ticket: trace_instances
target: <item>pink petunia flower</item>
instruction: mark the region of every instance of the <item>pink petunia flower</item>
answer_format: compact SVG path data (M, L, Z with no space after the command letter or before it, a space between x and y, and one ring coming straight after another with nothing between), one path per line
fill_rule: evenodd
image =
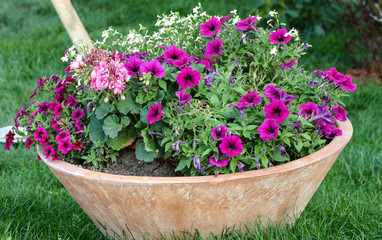
M218 33L221 28L221 22L218 18L214 17L213 17L207 21L203 24L200 25L200 34L204 36L212 37Z
M357 88L357 87L352 81L352 77L346 76L345 75L346 79L344 82L342 82L338 83L338 86L346 91L355 92Z
M49 109L49 104L46 102L42 102L42 103L38 105L38 109L39 107L38 112L41 113L46 113Z
M192 68L193 67L186 67L178 74L177 78L177 82L178 82L180 87L183 88L191 88L199 84L199 81L201 77L200 73Z
M59 104L55 106L53 110L53 114L56 116L60 115L63 110L64 110L61 104Z
M291 35L285 36L286 35L288 31L284 28L282 29L280 29L274 32L269 35L269 42L275 44L281 44L279 45L287 44L291 39Z
M29 149L30 149L31 145L35 142L34 141L32 137L28 137L25 142L26 144L26 148Z
M259 103L261 99L258 93L254 91L251 92L242 96L241 97L238 103L238 104L242 104L245 108L249 107L254 106L254 105Z
M229 161L230 161L230 158L222 159L218 160L213 156L212 155L209 159L211 165L213 165L219 167L225 167L227 166ZM219 153L216 155L220 156Z
M220 56L222 52L223 42L221 39L216 39L216 40L208 42L207 45L207 51L205 52L205 56L207 57L211 57L213 56L218 57Z
M76 127L78 131L80 131L84 130L84 125L82 121L80 120L76 120L75 124L75 128Z
M271 140L276 140L278 135L278 131L280 127L276 122L274 119L265 119L263 123L259 126L258 131L259 135L260 133L260 138L264 141L268 142Z
M223 138L222 141L219 146L220 151L228 156L232 156L233 157L242 153L243 149L242 141L239 136L235 135L231 135L231 136L228 135Z
M143 73L149 73L153 76L157 78L163 78L165 74L165 70L164 69L158 60L153 60L148 63L143 63L140 67L140 71Z
M335 67L334 67L330 69L329 70L324 72L324 73L328 79L333 81L337 83L344 82L346 80L346 76L337 71Z
M69 152L72 148L72 144L70 139L68 138L64 138L66 139L60 139L62 140L58 141L58 150L65 154Z
M153 124L160 120L161 120L162 114L162 105L159 101L158 104L154 105L151 105L149 108L148 114L146 118L146 120L150 123L148 124Z
M83 143L77 140L76 141L73 145L74 146L74 150L76 150L80 151L82 148Z
M300 104L299 110L300 110L303 117L310 119L313 113L315 117L317 114L317 104L316 104L312 102L307 102L309 103L305 103L301 105Z
M227 132L227 127L224 125L220 125L216 127L211 130L211 135L215 140L220 141L226 136Z
M289 68L293 66L298 60L298 58L296 58L288 62L284 62L281 67L281 68L285 70L287 68Z
M124 65L127 70L129 75L135 77L136 77L140 69L140 67L142 64L142 62L140 58L136 57L131 57Z
M219 20L221 24L225 23L225 21L232 17L232 15L228 15L224 17L223 17Z
M167 58L167 63L172 64L176 61L181 59L185 57L187 57L187 53L183 50L179 49L174 45L168 47L163 56L166 60Z
M324 134L325 138L329 139L333 139L337 136L342 136L342 130L336 127L335 126L335 125L326 124L322 129L322 131Z
M45 154L46 157L48 158L55 154L55 152L52 146L50 145L49 145L44 148Z
M190 94L186 94L186 89L181 89L183 90L178 91L175 93L178 98L180 102L180 104L182 104L186 103L191 104L191 98L192 98Z
M44 145L44 147L50 142L49 135L46 135L40 142L43 147Z
M58 133L55 139L56 139L57 142L59 142L59 141L67 138L71 135L69 131L62 131Z
M347 116L347 112L343 107L339 106L333 106L332 109L336 119L343 121L346 121L347 119L346 114Z
M34 139L37 141L43 141L46 136L48 135L46 130L45 129L41 127L42 128L38 128L35 132L34 135Z
M60 160L61 155L57 152L54 152L56 153L51 156L52 157L52 161L55 161Z
M278 123L285 121L285 120L289 115L289 111L287 107L285 106L283 101L279 100L275 100L264 107L264 111L266 112L266 117L270 119L273 119Z
M84 116L84 111L81 109L77 109L70 115L72 116L72 120L79 120L83 117L81 116Z
M249 17L237 23L237 31L249 31L253 29L257 30L258 28L253 23L257 21L257 16L249 16Z
M13 139L6 139L5 146L5 150L10 150L10 149L13 144Z
M294 95L290 94L290 95L286 93L284 89L278 88L276 89L274 85L268 85L265 87L265 91L264 93L265 97L272 100L272 101L277 100L282 100L287 107L289 105L291 101L295 100L296 98Z
M191 61L195 58L191 57L185 56L177 60L173 61L172 62L173 65L178 68L181 69L189 65L190 65Z

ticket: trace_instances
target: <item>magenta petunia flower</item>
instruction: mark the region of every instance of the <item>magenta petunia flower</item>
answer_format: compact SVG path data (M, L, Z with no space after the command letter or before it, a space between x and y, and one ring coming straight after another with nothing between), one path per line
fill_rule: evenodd
M208 69L214 71L216 70L212 67L211 66L209 61L205 60L204 60L199 63L205 66L205 69Z
M342 88L346 91L355 92L357 88L357 87L352 81L352 77L346 76L345 75L346 80L342 82L340 82L339 81L338 86Z
M43 113L41 112L46 113L49 109L49 104L46 102L42 102L42 103L38 105L38 109L39 107L38 111L39 113Z
M220 56L222 52L223 42L221 39L217 39L213 41L207 43L207 51L205 52L205 56L207 57L211 57L213 56L218 57Z
M77 140L76 141L73 145L75 151L76 150L80 151L82 148L83 143Z
M211 135L215 140L220 141L226 136L227 132L227 127L224 125L220 125L216 127L211 130Z
M163 78L165 74L165 70L164 69L160 63L160 62L156 60L153 60L148 63L143 63L140 67L140 71L143 73L152 73L150 74L157 78Z
M183 88L191 88L199 84L199 81L201 77L200 73L192 68L193 67L186 67L178 74L177 78L177 82L178 82L180 87Z
M317 121L321 120L325 125L327 124L334 125L334 119L330 113L325 105L322 105L317 107L317 114L314 118L315 121Z
M30 149L31 145L35 142L34 141L32 137L28 137L25 142L26 144L26 148L29 149Z
M53 110L53 114L56 116L60 115L63 110L64 110L61 104L59 104L55 106Z
M280 127L276 122L274 119L265 119L263 123L259 126L258 131L259 135L260 133L260 138L264 141L268 142L271 140L276 140L276 139L278 135L278 131Z
M336 119L343 121L346 121L347 119L346 114L347 116L347 112L343 107L339 106L333 106L332 109Z
M148 114L146 118L146 120L150 123L148 124L153 124L158 121L161 120L162 114L162 105L159 101L158 104L154 105L151 105L149 108Z
M191 98L192 98L190 94L186 94L186 89L181 89L183 90L178 91L175 93L179 100L181 104L182 104L186 103L191 104Z
M251 92L242 96L241 97L238 103L238 104L242 104L245 108L249 107L254 106L254 105L259 103L261 99L258 93L254 91Z
M315 117L317 114L317 104L316 104L312 102L307 102L309 103L305 103L300 106L299 109L300 110L303 117L310 119L313 113Z
M48 147L47 145L44 149L46 158L47 157L48 158L55 154L55 152L52 146L50 145Z
M289 68L293 66L298 60L298 58L296 58L288 62L284 62L281 67L283 69Z
M78 103L76 100L77 100L77 99L74 94L70 96L64 101L64 105L67 106L69 105L69 107L76 107Z
M70 132L68 131L62 131L58 133L55 139L56 139L57 143L58 142L61 140L68 138L70 136Z
M272 100L272 101L277 100L282 100L287 107L293 99L294 101L296 98L295 96L291 94L289 95L286 93L284 89L278 88L276 89L274 85L268 85L265 87L265 91L264 93L265 97Z
M185 57L187 57L187 53L183 50L179 49L174 45L170 46L169 46L163 56L166 60L167 58L167 63L172 64L176 61L181 59Z
M291 40L291 35L285 36L286 35L288 31L284 28L282 29L280 29L274 32L269 35L270 43L277 44L281 44L279 45L286 44Z
M72 120L79 120L83 117L81 116L84 116L84 111L81 109L77 109L70 115L72 116Z
M40 142L42 146L46 146L50 141L49 139L49 135L46 135Z
M229 158L217 160L214 156L211 156L209 159L211 165L213 165L219 167L225 167L229 164L227 163L231 160ZM219 156L220 156L218 152L217 154Z
M56 117L54 117L51 119L50 126L56 131L61 131L61 124L64 125L64 123L62 121L63 118L61 117L60 116L58 120Z
M64 138L66 139L61 139L58 143L58 150L65 154L69 152L72 148L72 144L70 139L68 138Z
M84 130L84 125L82 121L80 120L76 120L75 124L75 128L76 127L78 131L80 131Z
M289 111L287 107L285 105L283 101L279 100L275 100L264 107L264 111L266 112L266 117L270 119L273 119L278 123L285 121L285 120L289 115Z
M10 149L13 144L13 139L11 139L7 138L5 144L5 150L10 150Z
M35 132L34 135L34 139L37 141L43 141L47 135L48 135L46 130L45 129L41 127L42 128L38 128Z
M228 15L224 17L223 17L219 20L221 24L225 23L225 21L229 19L229 17L230 19L232 15Z
M176 67L180 69L181 69L189 65L190 65L191 61L195 58L186 56L178 60L172 61L172 64Z
M242 141L239 136L234 135L228 136L230 135L223 137L222 141L219 146L220 151L228 156L232 156L233 157L242 153L243 149Z
M200 25L200 34L204 36L212 37L218 33L221 28L221 22L218 18L214 17L213 17L207 21L203 24Z
M237 31L249 31L253 29L258 29L254 24L257 20L257 16L249 16L249 17L237 23Z
M55 153L52 157L52 161L55 161L60 160L61 155L57 152L55 152Z
M333 81L337 83L344 82L346 80L346 76L337 71L335 67L334 67L330 69L329 70L324 72L324 73L328 79Z
M329 139L333 139L337 136L342 136L342 130L336 127L335 126L335 125L326 124L322 129L321 131L324 133L325 138Z
M128 70L128 75L135 77L136 77L138 72L139 72L140 68L140 67L142 63L141 59L137 57L131 57L128 61L124 63L124 67Z

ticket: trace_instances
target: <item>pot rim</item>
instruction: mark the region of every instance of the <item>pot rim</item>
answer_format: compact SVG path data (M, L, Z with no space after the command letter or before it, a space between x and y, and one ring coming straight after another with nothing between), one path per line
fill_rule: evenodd
M104 181L132 183L153 184L159 184L170 183L174 184L179 183L186 183L190 184L195 183L219 183L229 181L233 181L241 179L255 179L296 170L313 164L333 154L340 149L344 148L351 138L352 137L353 129L351 122L347 120L345 121L336 121L337 126L342 130L343 134L344 135L335 137L330 143L321 149L311 154L301 158L279 165L273 167L247 171L241 173L221 174L216 177L212 175L208 176L178 177L160 177L138 176L115 175L107 173L97 172L81 168L61 160L54 161L46 158L42 146L38 145L37 147L37 151L42 160L51 168L71 175L89 179L96 179Z

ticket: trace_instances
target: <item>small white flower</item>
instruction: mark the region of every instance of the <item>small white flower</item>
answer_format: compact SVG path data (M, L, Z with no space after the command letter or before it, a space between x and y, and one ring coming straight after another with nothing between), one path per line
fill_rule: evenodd
M61 62L67 62L68 60L68 58L65 54L65 56L61 58Z
M200 8L199 6L195 6L193 10L194 13L197 13Z
M280 23L280 25L285 26L286 26L286 23Z
M275 10L274 11L270 11L269 14L272 18L273 17L279 13Z
M233 14L233 15L237 15L237 10L235 9L229 12Z
M270 52L271 55L276 55L277 51L277 49L275 45L272 50Z
M257 20L261 20L263 18L257 15Z

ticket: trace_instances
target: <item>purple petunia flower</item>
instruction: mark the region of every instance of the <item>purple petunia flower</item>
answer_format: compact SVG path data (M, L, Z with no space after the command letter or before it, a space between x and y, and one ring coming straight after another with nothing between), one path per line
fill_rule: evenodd
M210 74L203 78L204 82L204 85L208 87L211 87L212 86L212 82L213 78L216 73L214 72Z
M318 84L318 82L316 81L310 81L309 85L308 86L309 88L313 88L314 86Z
M149 124L153 124L160 120L161 120L162 116L162 105L159 101L156 105L151 105L149 108L149 110L146 119L149 123Z
M58 141L58 150L65 154L69 152L72 148L72 144L70 139L68 138L64 138L66 139L60 139L62 140Z
M48 158L55 154L55 152L52 146L50 145L49 145L44 148L45 154L46 157Z
M83 117L81 116L84 116L84 111L81 109L77 109L70 115L72 116L72 120L79 120Z
M207 47L207 51L205 52L205 56L207 57L211 57L213 56L218 57L220 56L222 52L223 42L221 39L216 39L216 40L209 42L208 41Z
M216 127L211 130L211 135L215 140L220 141L226 136L227 132L227 127L224 125L220 125Z
M237 166L238 168L241 173L245 171L244 170L245 164L240 161L237 161Z
M241 97L238 103L238 104L242 104L245 108L253 106L256 104L258 104L260 101L260 97L258 93L254 91L251 92L242 96Z
M332 109L336 119L343 121L346 121L347 119L346 114L347 116L347 112L343 107L339 106L333 106Z
M325 126L327 124L331 125L334 125L334 118L333 118L325 105L322 105L317 107L317 115L312 119L316 121L321 120Z
M278 123L285 121L285 120L289 115L289 111L287 107L285 106L283 101L279 100L275 100L264 107L264 111L266 112L266 117L270 119L273 119Z
M177 151L181 151L180 146L180 144L184 144L184 142L180 140L177 141L171 144L173 145L171 145L172 149L173 149Z
M259 135L260 133L260 138L264 141L268 142L271 140L276 140L276 139L278 135L278 131L280 127L276 122L274 119L265 119L263 123L259 126L258 131Z
M140 67L142 64L142 62L140 58L136 57L131 57L128 61L124 63L124 67L128 70L128 75L135 77L136 77L140 69Z
M184 104L186 103L191 104L191 98L192 98L190 94L186 94L186 89L181 89L183 90L178 91L175 93L178 98L180 102L180 104Z
M63 139L68 138L70 136L70 132L68 131L60 131L57 135L55 139L56 139L57 143L58 142Z
M140 65L140 71L143 73L149 73L155 77L158 78L163 78L165 74L165 70L164 69L160 63L160 62L156 60L153 60L148 63L144 63Z
M324 133L325 138L329 139L333 139L337 136L342 136L342 130L338 128L333 125L328 124L326 125L322 128L322 132Z
M201 77L200 73L192 68L193 67L186 67L178 74L177 78L177 82L178 82L180 87L183 88L191 88L199 84L199 81Z
M298 60L298 58L296 58L288 62L284 62L281 67L281 68L285 70L287 68L289 68L293 66Z
M249 16L249 17L237 23L237 31L249 31L253 29L257 30L258 28L253 23L257 21L257 16Z
M265 91L264 93L265 97L272 100L272 101L277 100L282 100L287 107L293 99L294 100L297 98L293 95L288 95L283 89L279 88L276 89L274 85L268 85L265 87Z
M166 60L167 58L167 63L172 64L176 61L182 59L183 57L187 57L187 53L184 51L180 49L179 49L174 45L170 46L169 46L163 56Z
M222 141L219 146L220 151L228 156L232 156L233 157L242 153L243 149L242 141L239 136L235 135L231 135L231 136L228 135L223 138Z
M282 45L283 44L287 44L291 39L291 35L285 36L286 35L288 31L284 28L282 29L280 29L274 32L269 35L269 42L274 44L278 44Z
M193 160L194 167L199 171L201 170L201 166L199 157L196 155Z
M215 158L214 156L211 156L209 159L210 164L218 167L225 167L229 164L227 163L231 160L228 158L224 159L220 159L220 160ZM219 153L217 153L218 157L220 156Z
M284 147L280 145L279 145L274 148L276 149L280 149L281 153L281 156L284 157L285 157L287 153Z
M218 33L221 28L221 22L218 18L214 17L213 17L207 21L203 24L200 25L200 34L204 36L212 37Z
M31 145L35 142L34 141L32 137L28 137L25 142L26 144L26 148L29 149L30 149Z
M232 85L235 83L235 77L231 76L229 78L229 84Z
M39 128L35 131L34 135L34 139L37 141L42 141L44 140L47 135L48 137L47 131L43 128Z
M299 109L300 110L303 117L310 119L313 113L315 117L317 114L317 104L316 104L312 102L307 102L309 103L305 103L300 106Z

